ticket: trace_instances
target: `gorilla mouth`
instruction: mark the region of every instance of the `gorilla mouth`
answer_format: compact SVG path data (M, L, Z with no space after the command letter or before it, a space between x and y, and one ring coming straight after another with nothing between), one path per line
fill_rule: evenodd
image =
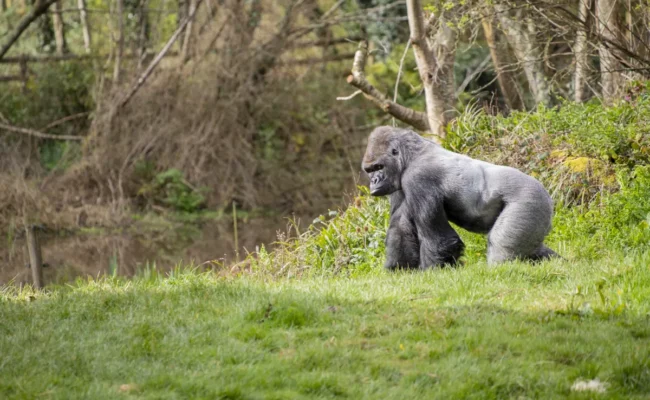
M374 172L370 174L370 194L374 196L381 196L387 194L386 177L382 170Z

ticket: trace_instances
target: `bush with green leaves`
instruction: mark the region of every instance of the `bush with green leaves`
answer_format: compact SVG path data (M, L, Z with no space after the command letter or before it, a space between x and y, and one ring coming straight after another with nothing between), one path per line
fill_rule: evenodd
M650 134L647 116L650 112L650 99L640 96L623 102L611 107L604 107L598 103L578 104L566 102L555 108L540 107L534 112L513 112L508 116L492 116L477 110L464 112L449 128L445 145L452 150L472 157L518 168L541 180L557 200L565 204L582 204L593 200L602 192L612 192L618 189L615 171L619 168L630 168L636 165L647 164L650 160Z
M30 69L34 72L25 86L17 84L3 84L0 94L0 114L13 125L26 127L56 135L84 135L90 124L89 112L94 108L92 89L95 77L92 64L87 61L72 61L74 62L38 64L30 65ZM65 169L78 159L81 152L79 143L67 141L47 140L40 142L34 160L47 170ZM7 139L12 141L16 138L12 136Z
M159 173L149 182L143 184L138 193L150 203L164 206L180 212L194 212L199 210L205 206L205 188L195 188L186 180L182 171L173 168Z

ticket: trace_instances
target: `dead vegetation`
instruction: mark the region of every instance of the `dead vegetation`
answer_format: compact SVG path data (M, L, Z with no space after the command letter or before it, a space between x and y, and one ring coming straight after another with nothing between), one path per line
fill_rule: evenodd
M312 15L309 2L292 0L280 2L230 0L208 13L206 9L195 22L193 39L184 38L184 57L166 58L122 108L121 101L141 74L135 64L121 79L122 85L111 85L98 78L99 95L91 126L81 146L80 155L69 155L73 162L64 172L56 171L49 174L33 166L0 178L7 189L0 197L0 225L9 226L9 221L26 215L56 229L88 225L118 225L127 222L128 210L151 208L160 211L162 203L145 189L159 174L173 169L182 171L182 185L206 198L200 206L214 209L229 207L234 202L242 209L272 209L278 212L303 214L321 211L339 202L342 192L352 188L358 175L356 165L365 131L354 128L363 122L364 109L336 102L337 88L344 86L345 63L317 63L318 59L331 59L328 47L322 47L321 33L336 20L333 14ZM24 159L30 159L29 152L36 140L20 136L15 143ZM341 47L335 54L345 54L345 47ZM355 46L339 40L339 46ZM310 41L318 46L304 46ZM313 34L318 26L320 34Z

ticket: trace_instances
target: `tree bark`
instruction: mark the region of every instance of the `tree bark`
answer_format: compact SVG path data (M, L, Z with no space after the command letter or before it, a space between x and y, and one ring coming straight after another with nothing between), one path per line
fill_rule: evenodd
M418 69L424 88L428 123L430 132L442 138L445 138L445 128L453 116L453 61L455 53L455 34L442 20L434 39L434 47L427 36L423 10L419 0L407 0L407 10L411 39Z
M620 35L620 31L618 23L618 15L616 7L616 0L598 0L596 8L596 15L598 22L598 30L601 40L599 47L601 82L603 100L607 104L611 104L619 93L623 80L621 69L621 65L613 49L612 43L617 43Z
M457 37L456 32L447 25L443 14L439 19L439 26L437 32L431 40L438 65L439 73L439 79L435 86L434 90L436 94L435 99L439 104L437 107L442 116L442 127L440 137L444 138L446 133L445 129L447 124L455 118L456 111L454 107L455 97L455 84L454 67L456 48L456 41Z
M535 40L536 30L534 22L530 19L523 21L521 13L514 18L509 15L507 6L503 4L495 4L494 7L499 21L505 33L509 43L513 49L518 61L523 68L536 104L550 105L551 101L550 94L550 87L545 77L542 51L537 45Z
M85 0L78 0L78 7L80 15L80 19L82 27L82 32L84 43L84 48L86 53L90 53L91 49L91 35L88 20L86 8L86 4Z
M577 31L574 48L576 62L576 66L574 80L574 100L579 103L584 102L587 96L586 89L586 83L588 78L589 62L587 35L589 28L589 24L591 12L590 7L591 0L579 0L579 17L582 22Z
M507 49L500 45L493 28L491 18L486 16L482 20L482 25L485 38L489 48L492 61L497 76L497 80L505 101L509 109L514 110L523 110L524 106L523 101L519 93L517 82L512 73L504 68L504 64L500 55L504 55Z
M7 38L1 46L0 44L0 60L4 57L11 47L30 25L34 21L45 13L51 4L52 4L57 0L37 0L29 13L23 17L13 31L7 35Z
M117 84L120 82L121 74L121 65L123 53L124 45L124 33L123 12L124 0L117 0L117 23L118 21L117 30L118 30L116 43L117 45L115 57L114 69L113 76L113 82Z
M62 55L68 51L65 36L65 28L63 20L63 14L61 13L62 7L62 0L57 0L55 3L55 9L52 14L52 18L54 30L56 47L56 54Z

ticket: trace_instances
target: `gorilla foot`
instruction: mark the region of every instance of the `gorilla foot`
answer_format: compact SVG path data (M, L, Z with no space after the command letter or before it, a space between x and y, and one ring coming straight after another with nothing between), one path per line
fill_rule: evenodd
M534 262L538 261L542 261L547 259L556 258L565 259L559 255L554 251L542 244L534 253L526 258L526 259Z

